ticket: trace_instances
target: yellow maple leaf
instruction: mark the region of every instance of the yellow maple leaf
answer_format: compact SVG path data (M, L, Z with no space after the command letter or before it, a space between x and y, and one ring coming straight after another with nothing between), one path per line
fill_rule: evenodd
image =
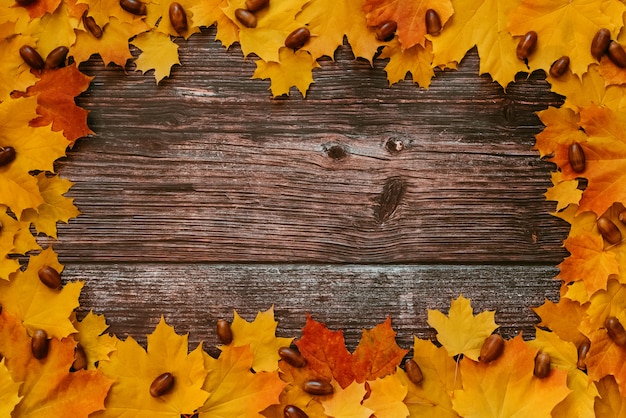
M19 395L19 390L21 383L14 382L10 373L5 364L7 360L3 358L0 362L0 416L6 417L10 417L13 410L23 397Z
M402 49L398 41L394 38L391 42L387 43L381 53L380 58L384 59L389 57L389 61L384 68L390 85L394 84L405 79L407 73L410 73L413 82L424 88L428 89L430 85L434 73L432 49L432 43L427 40L425 49L419 44L407 49Z
M220 41L227 49L234 43L239 41L239 27L221 9L227 7L228 0L206 0L201 2L196 2L190 9L192 13L195 24L208 27L216 23L217 29L216 40Z
M201 32L199 26L195 21L191 12L191 7L199 2L192 0L179 0L178 2L186 12L188 27L185 33L179 34L172 26L169 16L169 10L171 1L161 0L153 0L147 3L147 12L146 21L150 27L155 28L155 31L176 37L181 36L185 39L188 39L192 34Z
M521 4L510 12L507 28L514 36L522 36L531 30L536 32L538 36L536 51L529 57L529 66L533 69L543 69L547 74L553 62L562 56L569 56L571 61L570 68L574 74L580 76L586 72L589 65L596 60L591 54L590 45L595 33L601 28L607 28L616 37L623 24L623 15L626 10L626 6L618 0L523 0Z
M579 327L580 331L589 336L596 330L603 327L607 317L612 316L618 317L626 308L626 285L621 283L614 279L610 279L607 284L606 290L601 290L597 292L590 298L588 307L585 315Z
M101 38L96 38L90 33L84 30L77 30L77 39L75 44L70 49L70 53L78 63L85 62L94 54L99 54L102 59L105 66L114 63L120 66L124 67L127 61L132 58L129 48L129 44L128 40L138 34L146 31L148 27L144 21L140 19L136 19L129 22L125 22L120 20L115 17L111 17L105 27Z
M180 418L180 414L191 414L205 402L209 393L202 389L208 372L204 366L203 353L201 345L188 354L188 335L179 335L161 318L153 333L148 335L147 350L145 350L131 337L117 343L117 349L111 355L109 360L101 361L99 367L106 376L116 379L106 400L106 410L93 416L97 417L117 417L129 414L138 417L165 417ZM150 392L151 382L164 373L171 373L174 378L174 385L170 392L154 398Z
M172 66L180 63L178 55L178 45L170 40L170 36L156 31L150 31L139 34L131 43L141 50L142 52L135 61L137 70L144 72L144 73L150 70L154 70L154 76L157 84L164 78L170 75L170 71Z
M272 305L266 312L258 312L256 317L253 322L248 322L239 316L235 310L234 314L234 318L231 325L233 336L233 340L232 344L235 346L242 346L249 345L254 357L252 367L256 372L265 371L274 371L278 370L278 362L280 358L278 351L279 347L289 346L294 338L284 338L275 336L278 323L274 318L274 309Z
M514 80L516 73L528 70L523 61L519 60L516 55L517 42L506 29L506 24L509 14L522 0L515 0L503 1L497 0L451 0L455 13L438 36L427 36L433 44L434 65L439 66L446 66L451 62L460 62L468 50L476 45L480 59L480 74L489 73L493 80L505 87Z
M9 276L15 272L20 268L19 260L13 258L9 258L9 254L24 254L30 251L41 249L37 243L35 238L30 231L30 223L18 221L6 213L7 207L0 205L0 223L2 227L0 231L0 279L5 280L9 280Z
M363 406L372 410L376 418L402 418L410 416L410 412L407 406L403 401L408 392L407 384L400 378L398 374L393 374L368 382L371 393L369 397L363 401Z
M544 194L547 200L557 202L556 210L559 211L572 204L577 205L582 197L582 190L578 188L578 179L563 180L563 176L562 172L551 172L551 181L553 185Z
M277 62L283 59L279 54L279 50L284 47L285 40L290 33L304 24L295 20L296 16L309 0L294 0L278 2L270 2L269 6L255 13L257 24L255 28L248 28L241 24L235 16L235 10L245 7L245 0L229 0L228 5L222 9L226 16L239 27L239 40L243 54L247 56L254 53L265 62ZM310 36L317 36L313 32Z
M580 129L580 115L572 109L549 107L537 113L541 121L546 126L540 133L536 135L536 141L534 149L538 150L541 158L553 154L560 145L568 146L575 142L581 144L587 141L587 136ZM563 181L562 173L558 178Z
M23 91L36 82L37 78L30 70L21 57L18 50L24 45L32 43L33 39L28 36L17 35L5 38L0 38L0 102L5 101L13 90Z
M426 11L432 9L436 11L440 18L441 24L445 25L455 11L450 0L420 0L408 2L399 0L366 0L364 6L366 14L368 25L373 26L377 26L387 21L393 21L397 23L397 28L396 35L403 49L407 49L417 45L425 46L425 36L427 32L425 19Z
M115 18L121 22L130 23L134 22L138 20L143 20L143 17L134 15L123 10L118 0L77 0L78 5L83 4L88 5L89 15L93 17L97 24L102 28L109 22L111 18Z
M52 13L47 14L39 19L35 19L30 23L28 31L25 33L31 35L37 39L36 48L40 55L45 58L54 49L60 46L68 47L74 44L76 37L74 30L78 24L78 19L71 18L65 2L61 2L58 8Z
M75 327L79 333L75 335L76 340L80 343L84 350L87 358L87 369L95 369L95 364L101 361L109 359L109 355L116 349L118 339L107 334L104 334L108 326L103 315L96 315L91 311L80 321L75 321Z
M270 88L273 96L276 97L284 94L288 95L291 87L295 86L305 98L309 86L313 83L312 70L320 66L307 51L300 50L294 51L285 47L280 49L280 62L267 62L261 59L256 61L257 68L255 70L252 78L267 79L268 77L271 81Z
M51 289L42 283L38 276L38 271L45 266L50 266L60 273L64 267L58 262L57 255L49 246L38 255L31 256L26 271L19 271L11 278L10 282L0 282L0 304L5 309L18 317L30 331L37 329L44 329L49 336L60 338L66 337L76 331L69 318L71 314L79 305L78 297L85 282L72 282L65 284L61 290Z
M624 397L620 394L619 389L614 377L610 375L604 377L596 383L597 389L598 387L599 396L596 400L594 407L595 416L605 418L622 418L626 409L626 397Z
M605 80L599 72L599 66L596 64L592 64L584 75L580 79L575 75L568 73L557 79L550 77L548 79L551 85L551 91L566 97L562 107L572 108L576 110L594 104L600 106L606 106L618 112L626 109L626 88L623 86L611 86L605 87Z
M344 36L346 36L356 58L363 58L371 62L374 55L382 43L376 39L374 30L367 26L363 6L366 0L315 0L307 3L296 18L303 26L307 24L310 31L316 35L309 40L304 49L310 52L314 60L324 56L334 57L334 51L343 44Z
M10 99L0 102L0 142L4 147L9 146L14 148L16 156L11 163L0 168L0 203L9 206L19 219L23 210L30 208L38 208L44 201L39 191L36 179L28 173L32 171L48 171L53 172L53 162L65 154L68 143L61 132L52 132L49 126L34 128L29 126L29 122L37 117L37 97Z
M461 379L456 362L449 356L445 348L436 346L430 341L414 338L414 348L413 359L422 370L423 380L418 386L410 381L404 370L398 368L397 373L408 389L407 395L404 400L410 411L411 417L422 418L436 417L441 418L458 418L459 416L453 409L449 394L454 390L462 388Z
M342 388L334 379L331 383L334 389L334 394L321 401L325 412L329 416L335 418L369 418L375 412L361 404L365 396L366 390L364 383L353 382L345 388Z
M466 357L461 361L460 368L463 381L463 389L455 391L452 401L455 410L462 416L468 418L506 417L515 418L529 417L540 418L551 418L551 410L572 391L566 385L567 373L560 370L553 370L547 378L539 379L533 375L535 350L528 346L520 335L511 340L506 342L503 353L499 358L488 364L475 362Z
M231 344L223 347L218 360L205 354L205 363L210 372L203 389L211 393L205 404L198 410L199 418L248 417L261 417L260 412L273 404L279 403L279 396L285 386L285 382L281 381L277 372L266 372L252 373L253 354L249 345L240 346L238 347Z
M36 209L26 209L22 214L21 220L27 222L32 222L38 233L44 233L49 236L55 238L57 237L57 222L62 222L67 223L70 219L79 215L80 213L73 203L73 199L62 196L69 190L73 183L66 179L63 179L58 176L49 177L44 173L40 173L37 177L38 184L44 203Z
M499 326L494 322L495 311L484 311L475 316L469 300L461 295L458 298L452 301L449 312L448 317L439 311L435 310L428 310L428 324L437 330L437 339L446 349L450 356L455 356L461 354L473 360L478 361L480 350L485 340Z

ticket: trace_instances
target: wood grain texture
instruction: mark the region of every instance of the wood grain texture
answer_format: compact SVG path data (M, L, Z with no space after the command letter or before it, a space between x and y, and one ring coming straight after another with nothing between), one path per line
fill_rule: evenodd
M344 329L349 348L356 347L362 328L371 328L391 315L401 346L410 347L413 335L431 339L434 335L426 323L427 309L447 310L451 300L461 293L471 298L477 311L496 308L502 334L531 336L537 319L529 307L541 305L545 297L559 298L555 267L563 258L567 225L548 214L555 206L543 198L552 166L533 152L534 136L542 127L534 112L562 103L537 73L504 90L485 76L478 76L478 56L473 50L454 72L438 72L429 91L406 82L388 88L383 63L354 60L347 47L340 48L334 60L323 61L305 101L298 95L271 99L268 81L250 79L255 66L252 58L244 60L236 47L228 51L215 42L212 28L180 45L182 67L174 67L171 77L156 86L152 77L103 66L96 57L80 67L95 78L90 89L77 102L91 111L88 122L97 135L79 142L58 166L58 171L76 183L70 193L84 215L61 227L55 248L66 265L63 280L86 279L79 316L91 309L107 316L113 333L143 341L162 315L181 333L190 332L190 341L216 345L215 322L220 318L232 319L233 308L250 321L258 311L275 306L281 336L298 336L307 312L333 329Z
M506 92L486 76L479 77L477 54L472 51L455 72L438 72L429 91L406 82L388 88L382 62L370 63L352 58L347 47L340 49L334 61L326 60L315 73L316 81L305 101L295 92L291 98L270 99L267 81L249 80L255 66L251 59L243 60L236 47L228 51L213 41L212 30L193 37L180 47L182 67L174 67L171 78L156 86L152 77L103 66L95 58L80 68L96 77L90 89L77 102L91 111L89 122L97 136L79 142L58 170L77 183L70 193L84 214L59 230L61 238L56 246L64 262L86 261L185 262L377 263L508 262L557 264L565 255L561 244L567 232L566 224L548 214L555 207L542 196L549 184L550 164L539 160L532 146L541 126L534 112L561 102L538 74L511 86ZM394 179L402 185L402 196L392 202L380 202L387 184ZM402 150L388 146L390 140Z
M435 332L427 325L427 309L437 309L447 313L452 300L461 294L471 299L475 313L485 310L497 310L496 319L504 336L513 336L520 332L527 337L534 335L534 326L539 320L530 308L543 304L545 298L557 301L559 283L553 279L556 273L555 268L542 266L412 265L307 265L263 264L251 265L106 263L102 264L69 264L63 274L64 280L86 280L79 318L91 309L106 316L111 326L110 330L121 338L130 335L144 343L146 334L151 333L163 314L167 322L175 326L178 333L190 333L190 340L194 345L203 340L214 353L216 343L215 326L218 319L232 320L234 309L246 320L252 321L258 312L274 306L276 318L279 322L277 335L299 337L306 320L306 313L334 330L343 329L349 348L355 349L363 328L372 328L390 315L399 343L406 348L411 347L413 335L423 338L434 338Z

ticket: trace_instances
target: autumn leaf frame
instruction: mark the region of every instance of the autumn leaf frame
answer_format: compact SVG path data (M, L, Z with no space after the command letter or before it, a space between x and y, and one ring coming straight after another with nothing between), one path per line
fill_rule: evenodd
M147 416L159 411L159 416L342 417L498 416L573 417L610 416L626 406L626 255L622 242L626 229L626 66L624 18L626 7L621 0L461 0L402 2L395 0L269 0L181 0L172 12L171 2L123 0L0 0L0 206L0 305L0 415L5 416ZM533 339L499 337L493 311L474 313L470 300L461 295L451 302L450 312L428 311L428 322L437 332L437 342L415 338L411 353L396 344L391 318L364 333L354 353L347 350L341 330L330 330L309 316L299 339L275 337L277 326L272 307L249 323L235 312L232 324L223 323L218 333L223 343L218 358L211 357L199 346L189 352L187 335L178 335L162 318L144 348L131 337L122 340L108 334L105 317L91 312L78 321L75 314L83 282L60 283L63 267L52 247L42 248L35 238L39 233L55 239L57 222L67 222L79 213L72 200L64 196L73 184L55 174L53 164L76 140L92 133L87 124L87 112L75 105L74 98L89 88L91 80L77 66L97 53L105 64L124 66L133 59L137 71L152 72L157 83L170 74L171 66L179 64L176 37L186 38L212 25L218 26L216 38L226 47L239 42L243 55L256 60L253 78L269 79L272 96L289 95L294 87L305 98L320 57L331 56L346 39L357 59L389 59L385 68L390 86L409 77L422 88L428 88L436 69L454 68L474 45L480 57L480 74L488 74L505 89L519 72L545 71L551 90L565 97L564 105L537 113L545 128L536 138L536 151L557 166L545 198L556 202L555 214L572 225L564 245L570 254L560 265L561 299L534 308L541 319ZM140 52L137 58L131 54L131 44Z

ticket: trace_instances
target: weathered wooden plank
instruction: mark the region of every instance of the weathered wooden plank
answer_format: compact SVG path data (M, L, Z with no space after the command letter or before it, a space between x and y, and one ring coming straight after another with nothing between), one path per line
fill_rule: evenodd
M555 268L535 265L520 266L444 265L403 265L387 266L365 265L284 265L136 264L69 264L63 274L64 280L86 280L81 299L80 317L91 309L106 316L111 326L110 331L122 338L129 334L145 343L145 335L153 330L161 315L181 333L190 332L190 339L194 344L203 339L212 348L218 343L214 330L218 318L232 319L233 309L250 322L258 311L264 311L274 304L276 317L279 322L278 334L282 336L298 336L309 312L314 319L326 323L330 329L344 329L348 347L355 348L363 328L371 328L390 316L400 345L410 347L413 334L422 338L432 338L435 332L427 326L427 309L438 309L447 313L451 300L461 294L472 299L475 312L497 309L496 319L504 336L512 336L521 331L527 336L534 335L533 325L538 321L530 307L542 305L544 298L557 299L559 283L554 279Z
M102 66L95 58L81 68L96 77L91 88L78 102L91 111L90 124L98 136L79 142L58 171L76 182L71 194L84 215L60 229L60 240L56 245L63 261L130 261L403 263L424 262L543 262L555 265L566 255L561 245L567 231L565 224L547 214L554 206L541 195L549 185L550 164L540 161L531 147L541 127L534 111L560 102L538 74L504 91L486 76L479 77L476 53L471 53L455 72L438 72L429 91L407 82L388 88L382 62L370 63L351 59L348 48L339 50L336 61L325 60L306 101L298 97L270 100L267 81L249 80L255 66L234 47L228 52L213 40L213 30L194 37L180 47L182 65L157 87L151 77ZM394 183L399 194L392 193L381 203L385 186ZM397 143L404 149L394 153Z

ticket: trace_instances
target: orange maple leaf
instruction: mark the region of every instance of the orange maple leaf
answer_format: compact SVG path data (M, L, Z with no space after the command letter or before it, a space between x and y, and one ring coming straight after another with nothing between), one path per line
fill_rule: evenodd
M528 346L520 335L506 342L503 354L496 360L488 364L475 362L466 357L461 362L460 368L463 381L463 390L455 390L452 402L455 410L462 416L468 418L476 418L489 416L508 417L518 416L523 417L550 418L552 409L572 391L566 385L567 372L561 370L553 369L547 377L540 379L533 375L534 359L537 351Z
M582 146L586 161L586 167L584 173L577 173L570 166L568 156L568 149L573 140L556 145L552 160L560 167L564 175L564 179L571 179L582 176L588 178L588 185L584 191L579 204L578 213L585 211L592 211L599 217L616 202L626 204L626 173L623 169L626 163L626 115L622 112L617 112L607 108L593 105L580 109L580 126L584 131L587 137Z
M586 338L578 329L579 324L581 323L587 308L579 303L566 298L560 298L559 302L555 303L547 299L542 306L533 309L541 318L541 322L537 325L547 327L557 334L561 339L575 343L577 346Z
M13 412L13 416L27 417L44 416L60 416L85 417L94 412L104 409L104 400L113 381L105 377L101 371L85 370L70 372L70 368L74 360L74 348L76 344L72 338L51 339L48 354L43 360L34 359L31 350L31 340L26 330L15 317L4 311L0 316L0 350L3 354L14 381L23 383L19 393L24 397Z
M391 319L389 316L384 323L378 325L371 330L364 330L358 345L353 355L353 369L356 381L360 382L372 380L394 373L396 368L401 362L408 350L402 349L397 345L395 337L396 333L391 326Z
M342 331L330 331L325 325L314 320L307 313L307 320L302 332L302 337L295 343L303 356L307 361L307 366L316 371L319 378L324 378L327 380L335 379L343 387L347 386L356 378L353 368L352 356L345 346L345 342Z
M567 283L578 281L584 281L589 297L599 290L606 289L607 281L611 274L619 274L619 266L615 254L604 250L604 244L602 236L597 232L594 234L590 234L571 236L566 239L564 245L571 255L558 265L560 272L557 278L562 280Z
M449 0L422 0L412 1L390 0L367 0L363 6L366 16L368 25L373 26L377 26L386 21L394 21L398 24L396 34L403 49L407 49L419 44L423 47L425 47L426 24L425 20L426 10L431 9L436 11L440 18L442 27L454 13L453 6Z
M590 347L586 361L587 371L590 378L596 381L599 381L606 376L613 375L618 386L621 396L626 397L626 349L615 344L608 335L606 329L600 328L588 335L591 341ZM626 315L620 315L618 318L621 323L625 323Z
M77 106L74 100L76 96L87 90L93 77L87 76L79 71L75 63L63 68L44 71L40 80L33 86L28 88L24 96L28 97L37 96L37 112L40 116L32 120L30 124L35 127L45 126L52 123L52 131L63 131L65 137L72 143L82 137L93 133L87 125L87 119L88 111Z
M596 383L597 389L598 387L599 396L596 400L594 407L595 415L597 417L612 417L617 418L623 416L623 413L626 409L626 398L621 395L614 377L612 376L606 376Z

